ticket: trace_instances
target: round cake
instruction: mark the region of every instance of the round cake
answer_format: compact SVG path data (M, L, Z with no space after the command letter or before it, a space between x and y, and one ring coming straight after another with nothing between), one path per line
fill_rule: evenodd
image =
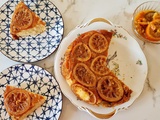
M113 35L113 33L107 30L92 30L79 35L78 36L68 47L66 51L64 56L64 60L62 64L61 71L63 76L73 92L77 97L78 99L93 105L101 105L105 107L112 107L123 103L128 101L129 100L131 96L132 90L120 80L118 78L107 66L107 61L108 51L109 45Z

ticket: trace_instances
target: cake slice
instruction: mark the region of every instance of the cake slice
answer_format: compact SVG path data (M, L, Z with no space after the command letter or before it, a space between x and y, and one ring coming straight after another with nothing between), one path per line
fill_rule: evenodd
M11 34L13 39L19 39L19 37L25 37L31 35L31 36L40 34L41 33L45 31L46 29L46 24L37 14L32 11L25 5L23 1L20 1L15 8L14 12L12 16L10 27L10 32Z
M22 120L35 110L39 107L45 102L46 98L46 97L29 91L19 88L18 88L11 86L6 86L6 90L4 92L4 105L8 114L10 115L12 120Z

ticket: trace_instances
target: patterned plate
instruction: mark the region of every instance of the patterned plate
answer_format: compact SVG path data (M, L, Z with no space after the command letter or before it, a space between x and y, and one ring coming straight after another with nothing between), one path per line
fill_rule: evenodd
M96 18L92 20L79 26L74 29L64 38L59 47L56 53L56 55L54 61L54 67L55 77L59 83L62 91L65 96L76 106L79 108L100 119L102 118L106 118L110 117L116 113L120 112L119 111L127 109L128 107L132 105L135 100L139 97L143 89L145 81L147 76L148 70L147 61L145 56L142 50L136 40L121 26L115 25L111 25L105 22L108 20L103 21L99 21L98 22ZM109 46L108 53L107 61L108 63L107 67L125 84L133 91L131 95L131 96L130 100L122 104L118 105L114 107L108 107L106 108L99 106L90 105L78 99L72 91L61 73L61 66L64 59L64 55L69 46L80 34L93 30L101 30L99 29L111 31L113 32L113 36Z
M25 38L20 38L20 40L13 40L11 37L9 28L10 26L11 17L16 5L18 4L19 0L10 0L4 4L0 9L0 51L6 56L11 59L15 61L22 62L26 62L28 63L37 61L45 58L54 52L60 43L63 36L64 25L62 17L58 9L51 1L47 0L24 0L25 4L41 18L46 22L46 32L43 33L33 37L30 36Z
M9 120L10 118L8 114L5 109L3 99L3 95L5 88L5 86L9 84L10 85L18 87L23 88L32 92L33 92L46 96L47 98L46 102L39 108L29 115L26 119L27 120L58 120L59 117L61 113L62 107L62 94L59 85L56 80L52 77L52 75L45 70L37 66L32 65L28 64L22 64L18 65L12 66L5 70L0 73L0 114L1 112L0 119L3 120Z

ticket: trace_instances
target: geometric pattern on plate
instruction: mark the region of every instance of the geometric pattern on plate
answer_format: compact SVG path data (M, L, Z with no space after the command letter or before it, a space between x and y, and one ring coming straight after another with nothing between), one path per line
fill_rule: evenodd
M6 69L0 73L0 107L1 105L0 112L1 113L0 118L2 120L6 120L10 119L9 115L8 115L4 106L4 98L3 94L6 88L6 85L11 85L19 87L29 91L32 92L46 96L47 99L46 100L44 104L39 108L30 114L26 119L27 120L48 120L52 119L54 120L58 120L62 110L62 94L58 83L51 74L42 68L39 67L34 65L26 64L20 64L18 65L12 66Z
M54 52L59 45L63 36L64 26L62 16L58 9L51 1L47 0L38 0L40 1L34 0L24 0L24 3L34 12L44 21L46 22L46 30L44 33L36 35L37 36L30 36L23 38L18 39L20 40L13 40L11 35L10 32L10 24L12 15L14 11L16 5L18 4L19 0L10 0L12 1L7 1L0 9L0 36L0 50L4 55L13 60L20 62L28 62L26 63L38 61L45 58Z

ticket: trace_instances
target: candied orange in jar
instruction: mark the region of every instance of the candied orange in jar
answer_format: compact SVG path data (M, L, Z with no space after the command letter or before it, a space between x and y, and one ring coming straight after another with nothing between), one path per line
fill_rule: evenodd
M156 12L158 11L150 10L144 10L140 12L136 15L134 22L135 26L135 27L138 33L145 38L151 41L159 41L160 39L160 13Z

